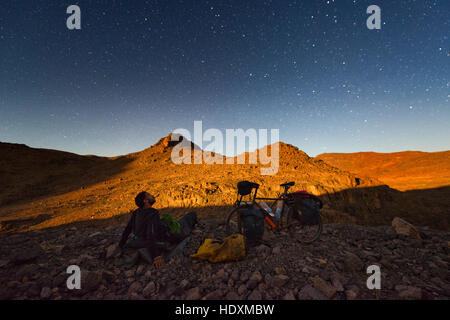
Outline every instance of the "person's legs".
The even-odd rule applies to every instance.
[[[138,253],[141,259],[148,263],[148,264],[152,264],[153,262],[153,258],[155,257],[152,257],[148,249],[149,248],[140,248],[139,250],[138,248]]]
[[[128,239],[124,246],[124,248],[130,248],[137,249],[141,248],[146,247],[147,243],[146,241],[142,241],[135,239]]]
[[[126,248],[124,247],[122,251],[121,260],[124,263],[128,265],[134,265],[138,262],[139,258],[139,253],[138,255],[137,249],[133,248]]]
[[[187,213],[177,221],[180,223],[180,227],[181,231],[180,234],[182,238],[183,239],[190,235],[193,231],[194,227],[198,222],[197,216],[195,211],[192,211]]]
[[[164,256],[165,260],[169,260],[174,257],[182,253],[186,245],[190,240],[190,238],[192,237],[188,236],[179,243],[169,252]]]
[[[146,262],[151,264],[152,262],[152,258],[148,251],[147,247],[146,249],[147,244],[145,241],[141,241],[136,239],[128,239],[125,245],[124,244],[125,256],[125,263],[129,265],[134,265],[138,263],[139,259],[140,258]]]

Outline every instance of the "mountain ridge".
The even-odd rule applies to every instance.
[[[429,152],[417,151],[401,151],[403,152],[387,153],[364,152],[352,153],[327,153],[316,156],[315,158],[326,162],[333,166],[337,167],[355,174],[372,177],[376,177],[388,185],[396,189],[403,191],[417,189],[423,189],[440,187],[450,185],[450,151]]]

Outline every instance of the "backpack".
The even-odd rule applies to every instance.
[[[203,260],[207,260],[214,263],[218,262],[233,261],[242,260],[245,256],[246,252],[245,248],[243,235],[239,234],[234,234],[229,236],[223,240],[207,238],[202,245],[198,249],[197,253],[191,255],[192,258],[198,258]]]
[[[163,214],[160,216],[163,223],[167,226],[168,230],[171,235],[178,234],[180,234],[181,230],[180,223],[170,215],[168,214]]]
[[[292,206],[296,209],[296,213],[293,217],[299,220],[306,225],[315,225],[319,223],[320,217],[320,210],[323,205],[321,200],[317,197],[304,191],[299,191],[289,194],[288,199],[288,204]]]
[[[258,209],[248,209],[240,213],[242,214],[240,217],[242,222],[245,241],[246,247],[249,247],[257,245],[261,243],[264,231],[264,214]]]

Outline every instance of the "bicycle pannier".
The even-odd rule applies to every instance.
[[[243,225],[245,241],[247,248],[261,243],[264,231],[264,214],[260,210],[256,209],[249,209],[241,212],[241,217]]]
[[[314,225],[319,223],[320,213],[320,208],[322,207],[322,203],[319,198],[313,195],[306,193],[306,191],[299,191],[290,194],[289,204],[294,206],[297,210],[297,213],[294,217],[298,219],[306,225]]]

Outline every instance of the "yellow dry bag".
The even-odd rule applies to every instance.
[[[246,253],[245,250],[244,238],[242,234],[234,234],[222,240],[207,238],[198,250],[196,254],[192,254],[191,257],[210,261],[216,263],[216,262],[235,261],[240,260],[244,258]]]

